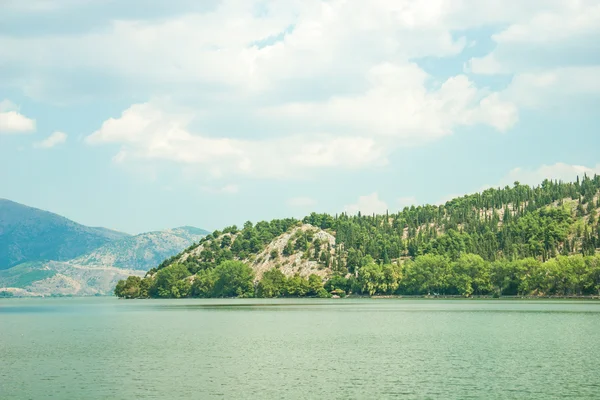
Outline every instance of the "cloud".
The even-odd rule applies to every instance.
[[[301,178],[309,175],[311,169],[325,167],[347,169],[354,169],[372,165],[379,165],[386,162],[386,151],[372,139],[357,136],[349,137],[338,137],[330,135],[300,135],[277,138],[249,140],[225,138],[217,138],[191,132],[188,127],[192,120],[192,113],[168,111],[169,106],[164,107],[157,103],[148,102],[134,105],[124,111],[120,117],[107,119],[99,129],[86,138],[88,144],[117,144],[121,147],[114,159],[117,163],[139,160],[160,160],[174,162],[185,165],[203,165],[207,176],[218,178],[232,174],[263,178]]]
[[[316,205],[318,203],[313,198],[307,197],[295,197],[287,200],[287,205],[291,207],[300,207],[298,208],[307,207],[311,207]]]
[[[526,3],[536,3],[538,7],[530,12],[525,12],[508,21],[504,29],[491,36],[496,45],[488,54],[470,59],[465,66],[465,71],[477,74],[512,76],[512,81],[506,90],[499,94],[499,98],[520,107],[539,109],[556,106],[567,107],[579,107],[582,103],[590,99],[590,94],[597,97],[600,93],[600,56],[600,3],[595,0],[579,0],[575,1],[557,0],[538,2],[534,0]]]
[[[70,33],[60,30],[22,35],[0,34],[0,56],[2,67],[14,72],[16,85],[32,96],[58,101],[78,90],[91,97],[112,90],[111,98],[135,92],[138,99],[170,98],[170,105],[150,100],[132,105],[118,117],[108,119],[88,139],[88,144],[112,144],[119,149],[114,158],[116,163],[161,161],[198,166],[207,177],[220,178],[232,175],[265,178],[313,177],[318,168],[355,169],[385,165],[391,153],[401,147],[420,145],[449,136],[462,127],[484,125],[504,133],[519,121],[519,107],[538,107],[569,95],[591,93],[596,69],[583,57],[598,54],[599,12],[596,0],[460,0],[376,0],[367,3],[360,0],[328,1],[314,0],[278,2],[223,0],[201,10],[195,8],[157,18],[113,14],[89,28]],[[468,42],[463,33],[484,28],[497,30],[493,37],[495,50],[467,62],[466,73],[440,77],[427,72],[419,65],[423,59],[444,60],[463,54]],[[513,81],[504,92],[481,87],[472,74],[514,74]],[[94,9],[97,4],[60,0],[51,3],[53,17]],[[45,2],[37,1],[22,6],[13,0],[11,8],[23,18]],[[106,81],[113,85],[73,85],[74,74],[84,83]]]
[[[369,88],[363,94],[344,96],[336,96],[321,102],[310,102],[287,104],[263,110],[264,115],[298,123],[305,121],[328,130],[362,133],[369,132],[375,135],[387,136],[401,141],[402,145],[419,144],[450,134],[459,125],[487,124],[503,132],[514,125],[518,119],[518,111],[512,103],[501,100],[497,93],[489,93],[484,90],[478,90],[465,75],[454,76],[442,83],[437,90],[427,90],[426,85],[431,78],[414,63],[399,64],[385,63],[373,67],[368,73]]]
[[[378,193],[375,192],[369,195],[359,197],[357,203],[345,206],[344,210],[351,215],[357,214],[359,212],[364,215],[374,214],[381,214],[385,213],[388,209],[387,204],[379,198]]]
[[[10,66],[32,65],[21,73],[37,76],[54,73],[65,68],[64,60],[69,59],[69,68],[75,70],[102,71],[154,86],[180,82],[190,83],[207,82],[254,90],[274,89],[290,80],[318,79],[362,75],[366,69],[386,61],[416,59],[422,57],[445,57],[457,55],[466,47],[466,41],[460,32],[485,26],[508,26],[493,38],[500,44],[545,38],[548,43],[564,37],[591,35],[596,32],[597,2],[588,0],[571,1],[561,0],[488,0],[484,2],[477,0],[376,0],[366,3],[360,0],[330,1],[311,0],[278,2],[224,0],[200,10],[189,1],[187,14],[182,12],[159,19],[144,19],[145,12],[138,12],[136,18],[108,13],[99,30],[97,23],[76,35],[69,35],[60,30],[25,36],[0,36],[0,59]],[[7,5],[17,16],[26,17],[29,11],[52,11],[56,15],[97,12],[99,1],[12,1]]]
[[[77,4],[81,0],[29,0],[26,2],[19,0],[4,0],[2,6],[7,8],[9,11],[32,12],[32,13],[45,12],[56,10]]]
[[[574,104],[574,96],[600,95],[600,65],[598,66],[569,67],[547,70],[542,72],[517,74],[511,83],[501,96],[523,107],[532,108],[541,108],[559,105],[565,106]]]
[[[54,147],[65,142],[66,142],[68,136],[66,133],[57,131],[53,133],[45,139],[41,141],[34,143],[34,147],[38,148],[42,148],[46,149]]]
[[[464,48],[464,39],[455,39],[443,23],[445,13],[431,12],[430,0],[398,4],[385,0],[366,4],[359,0],[324,2],[315,0],[275,2],[224,0],[214,9],[207,12],[185,14],[161,20],[107,20],[104,29],[91,31],[81,35],[47,35],[40,37],[0,38],[0,57],[8,64],[38,61],[36,71],[50,71],[64,66],[63,60],[68,58],[72,69],[103,70],[129,78],[154,84],[184,82],[208,82],[254,90],[261,90],[272,87],[285,80],[338,75],[343,71],[355,73],[363,68],[365,63],[400,55],[405,59],[430,55],[441,56],[456,54]],[[410,33],[412,40],[405,40]],[[259,6],[263,11],[257,14]]]
[[[35,120],[26,117],[18,112],[19,111],[17,106],[8,100],[4,100],[0,102],[0,134],[25,133],[35,131]]]
[[[527,12],[519,17],[512,19],[504,29],[492,35],[492,39],[496,44],[494,50],[484,56],[472,58],[466,65],[466,69],[477,74],[537,74],[561,68],[596,66],[600,60],[597,56],[600,52],[600,43],[598,39],[600,32],[600,3],[594,0],[562,1],[552,1],[540,2],[534,12]],[[566,87],[570,84],[565,82]]]
[[[239,186],[233,184],[230,184],[226,185],[217,187],[209,186],[203,186],[202,189],[206,192],[213,194],[235,194],[239,192]]]
[[[323,103],[301,103],[261,109],[256,115],[268,121],[281,120],[281,124],[295,126],[293,130],[276,136],[259,139],[247,139],[213,136],[193,131],[190,127],[203,112],[185,110],[169,102],[158,100],[135,104],[123,111],[120,117],[107,119],[99,129],[85,139],[90,144],[117,144],[121,147],[114,159],[117,163],[135,160],[164,160],[184,164],[206,165],[205,173],[213,178],[236,174],[262,178],[306,178],[317,168],[355,169],[387,165],[388,155],[398,147],[421,144],[449,134],[458,125],[488,124],[501,131],[510,128],[518,119],[517,110],[512,104],[501,100],[497,94],[477,90],[465,76],[453,77],[444,82],[437,91],[429,92],[424,87],[427,75],[413,63],[402,66],[387,64],[373,68],[368,77],[373,86],[362,96],[333,98]]]
[[[598,23],[600,22],[600,4],[594,0],[582,0],[578,1],[562,1],[551,3],[549,8],[542,8],[528,19],[522,22],[513,23],[499,33],[492,36],[498,44],[517,43],[555,44],[558,42],[571,40],[597,34],[600,30]]]
[[[503,187],[508,185],[512,186],[514,182],[518,181],[522,184],[537,186],[546,179],[555,180],[561,180],[565,182],[575,181],[578,175],[581,179],[585,173],[589,176],[593,176],[600,173],[600,164],[589,167],[590,166],[575,165],[563,163],[558,163],[551,165],[543,165],[537,168],[531,169],[518,167],[512,170],[504,177],[500,181],[495,187]]]

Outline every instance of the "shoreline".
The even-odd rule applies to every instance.
[[[201,298],[197,297],[167,298],[138,298],[130,299],[120,298],[113,295],[74,295],[52,296],[22,296],[0,297],[0,301],[14,299],[54,299],[67,298],[71,299],[112,298],[119,300],[211,300],[219,299],[235,300],[259,300],[300,299],[336,300],[353,299],[372,299],[377,300],[384,299],[407,300],[463,300],[468,301],[491,300],[517,301],[520,300],[546,300],[550,301],[554,300],[593,301],[600,301],[600,296],[597,295],[583,296],[503,296],[497,297],[482,295],[466,297],[458,295],[440,295],[436,296],[426,295],[377,295],[369,296],[352,294],[341,298],[296,297],[280,297],[268,298],[252,297],[248,298],[228,297]]]

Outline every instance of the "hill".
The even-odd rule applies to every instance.
[[[27,206],[4,199],[0,199],[0,270],[6,269],[25,262],[48,260],[68,260],[86,253],[112,241],[128,237],[127,234],[106,229],[83,226],[59,215]]]
[[[144,280],[130,279],[117,285],[117,294],[126,297],[161,297],[212,296],[233,293],[240,296],[259,295],[302,295],[319,293],[317,279],[329,290],[371,294],[417,294],[440,293],[465,295],[478,294],[576,294],[600,292],[600,259],[596,254],[600,241],[600,226],[598,222],[600,178],[584,176],[582,180],[566,183],[546,180],[540,186],[514,185],[456,198],[443,205],[411,206],[395,214],[377,215],[330,215],[313,213],[302,220],[288,219],[246,224],[240,231],[234,226],[208,235],[198,244],[149,271]],[[222,291],[232,282],[237,282],[239,291]],[[253,287],[238,282],[241,276],[254,282]]]

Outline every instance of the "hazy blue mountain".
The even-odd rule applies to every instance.
[[[4,199],[0,199],[0,271],[25,262],[48,260],[64,261],[72,259],[95,249],[112,241],[125,238],[130,235],[102,228],[97,228],[85,226],[53,213],[30,207]]]
[[[66,261],[40,261],[28,262],[0,271],[0,288],[20,289],[14,293],[24,295],[81,295],[110,294],[119,280],[131,275],[143,276],[147,270],[158,265],[161,261],[174,255],[200,240],[207,232],[190,226],[162,231],[145,233],[110,242],[82,256]]]
[[[117,281],[131,275],[143,276],[145,271],[160,264],[163,260],[175,255],[197,242],[209,232],[190,226],[140,234],[133,236],[103,228],[95,228],[87,227],[55,214],[26,206],[7,200],[0,199],[0,288],[10,288],[17,294],[49,295],[60,294],[86,295],[111,293]]]

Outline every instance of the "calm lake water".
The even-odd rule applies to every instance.
[[[379,399],[390,398],[423,399],[499,399],[600,398],[600,302],[425,300],[347,300],[118,300],[110,298],[65,298],[61,299],[0,299],[0,399],[176,399],[180,398],[271,399]]]

